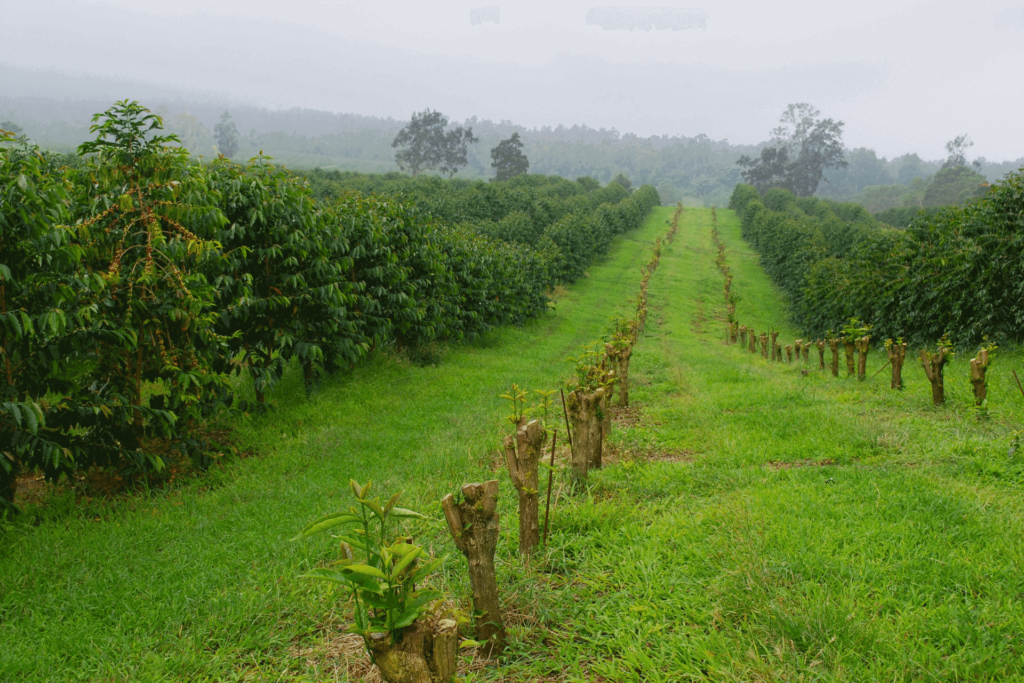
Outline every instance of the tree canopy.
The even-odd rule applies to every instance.
[[[526,174],[529,168],[529,162],[526,156],[522,151],[523,145],[517,132],[513,132],[509,138],[501,141],[491,150],[492,166],[496,172],[496,180],[501,181],[516,176]]]
[[[849,164],[845,159],[841,140],[843,123],[828,119],[819,119],[820,112],[807,103],[790,104],[780,119],[780,125],[771,132],[777,144],[762,149],[760,157],[752,159],[744,154],[736,163],[746,169],[742,174],[745,180],[762,192],[775,188],[787,189],[797,196],[811,196],[816,191],[828,168],[844,168]]]
[[[400,169],[409,171],[414,176],[426,170],[437,170],[452,177],[459,169],[467,164],[467,145],[479,141],[473,134],[471,127],[456,126],[449,129],[449,119],[440,112],[427,109],[422,112],[412,114],[411,122],[401,129],[391,144],[393,148],[401,148],[396,152],[395,159]]]

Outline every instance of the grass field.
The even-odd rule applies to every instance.
[[[366,660],[338,630],[346,623],[345,605],[332,604],[329,589],[297,580],[298,573],[332,555],[329,539],[296,544],[288,540],[305,521],[348,502],[348,478],[372,479],[379,492],[406,491],[403,504],[437,517],[410,530],[439,555],[450,554],[441,582],[457,597],[468,593],[464,568],[441,523],[437,500],[462,482],[497,476],[502,482],[504,543],[499,549],[499,575],[514,636],[507,660],[486,666],[467,655],[461,678],[474,681],[772,681],[1002,681],[1024,678],[1022,458],[1008,456],[1011,433],[1024,422],[1024,403],[1009,373],[1020,356],[1001,353],[992,364],[988,412],[971,409],[965,358],[947,367],[947,406],[933,409],[924,372],[908,356],[903,393],[889,391],[887,370],[863,383],[774,364],[723,343],[722,279],[714,265],[710,211],[689,208],[650,285],[652,313],[631,365],[633,410],[618,416],[610,465],[592,477],[589,492],[572,496],[559,486],[549,547],[526,567],[515,556],[514,494],[506,473],[494,468],[503,427],[499,393],[514,381],[531,389],[554,388],[570,371],[565,356],[595,338],[636,293],[640,269],[672,211],[661,208],[638,231],[618,239],[609,256],[559,299],[555,312],[520,329],[501,329],[472,344],[451,349],[435,368],[383,357],[327,384],[307,402],[295,377],[278,392],[279,411],[235,425],[242,445],[259,453],[201,479],[118,501],[74,502],[73,492],[58,494],[0,533],[0,680],[359,680]],[[718,212],[739,302],[737,317],[760,331],[772,324],[789,344],[798,333],[786,326],[785,307],[741,239],[734,215]],[[869,360],[869,377],[885,362],[877,350]]]

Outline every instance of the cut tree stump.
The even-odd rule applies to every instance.
[[[457,620],[449,618],[422,618],[403,630],[398,643],[393,642],[391,633],[375,633],[369,637],[369,647],[374,662],[388,683],[449,683],[455,674],[459,639]]]
[[[938,406],[944,404],[944,397],[943,370],[944,366],[948,361],[949,356],[947,347],[940,347],[938,353],[932,354],[922,349],[920,352],[920,356],[924,370],[932,386],[932,396],[934,405]]]
[[[823,340],[819,340],[814,343],[818,351],[819,359],[819,370],[825,370],[825,359],[824,355],[825,343]]]
[[[865,336],[855,340],[855,345],[858,353],[857,370],[858,380],[862,381],[866,380],[866,363],[870,341],[870,336]]]
[[[832,374],[835,378],[839,376],[839,354],[838,345],[839,343],[837,339],[829,339],[828,342],[831,353],[831,363],[830,365]]]
[[[797,362],[801,359],[801,355],[803,350],[803,339],[799,339],[794,341],[794,351]]]
[[[612,433],[612,422],[610,408],[613,400],[615,385],[615,375],[614,371],[610,370],[605,372],[602,383],[605,385],[605,393],[600,402],[600,410],[602,417],[601,434],[602,432],[602,448],[603,442]]]
[[[570,392],[567,398],[567,404],[572,430],[572,464],[574,485],[586,484],[588,469],[601,467],[601,452],[602,444],[600,408],[605,389],[598,388],[594,393],[584,393],[579,390]]]
[[[747,339],[748,329],[746,325],[741,325],[739,329],[739,335],[740,343],[745,349],[747,346]]]
[[[908,346],[905,342],[901,344],[893,343],[886,348],[888,358],[891,366],[891,389],[902,390],[903,386],[902,377],[902,371]]]
[[[809,353],[811,345],[811,341],[804,344],[802,351],[802,359],[804,363],[808,362]]]
[[[794,350],[793,345],[786,345],[785,350],[787,361],[790,365],[793,361],[793,354]]]
[[[481,648],[487,658],[499,653],[505,648],[506,634],[500,610],[500,604],[497,591],[494,556],[499,537],[499,514],[496,510],[498,495],[498,480],[492,480],[485,483],[470,483],[462,486],[463,502],[457,504],[451,494],[446,495],[441,502],[450,531],[456,545],[468,561],[474,611],[480,615],[476,618],[474,636],[476,640],[486,644]]]
[[[846,363],[848,377],[854,376],[856,371],[855,364],[855,351],[856,347],[854,341],[849,339],[843,339],[843,345]]]
[[[986,373],[990,362],[988,349],[981,349],[975,358],[971,359],[970,363],[971,375],[971,382],[974,388],[975,400],[975,404],[979,406],[983,404],[987,395],[987,386]]]
[[[548,435],[539,421],[535,420],[525,423],[524,417],[517,427],[515,435],[505,436],[504,445],[507,464],[511,479],[519,495],[519,553],[527,556],[540,541],[539,520],[539,464]]]
[[[782,348],[781,344],[777,342],[773,342],[773,360],[778,362],[782,362]]]
[[[759,338],[760,343],[762,351],[762,354],[765,359],[769,359],[768,346],[768,336],[766,333],[762,333]]]
[[[606,347],[606,354],[613,362],[615,366],[615,377],[618,388],[618,405],[621,407],[628,407],[629,403],[629,363],[632,352],[632,347],[628,347],[624,349],[617,350],[609,344]]]

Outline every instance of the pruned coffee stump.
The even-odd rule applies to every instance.
[[[938,406],[944,404],[944,383],[943,372],[945,364],[947,363],[950,355],[949,349],[944,346],[940,346],[938,352],[933,355],[925,350],[920,350],[920,356],[924,370],[932,386],[932,396],[934,405]]]
[[[505,437],[504,444],[507,465],[511,480],[519,494],[519,553],[528,555],[535,546],[539,544],[539,463],[548,434],[538,420],[526,423],[524,418],[517,427],[516,434]]]
[[[839,341],[836,339],[829,339],[828,343],[831,353],[831,361],[830,366],[832,375],[835,377],[839,377]]]
[[[854,340],[850,339],[843,339],[843,347],[846,361],[847,375],[850,377],[854,376],[856,371],[855,362],[855,350],[856,348]]]
[[[441,502],[450,532],[457,547],[467,559],[468,563],[474,610],[478,615],[475,622],[475,639],[483,643],[482,652],[489,657],[504,650],[506,636],[497,592],[494,556],[499,537],[499,514],[496,510],[498,495],[498,480],[492,480],[485,483],[473,483],[462,486],[463,501],[457,504],[451,494],[446,495]]]
[[[390,633],[371,634],[368,645],[374,662],[388,683],[448,683],[455,674],[458,645],[458,625],[454,619],[446,618],[421,619],[401,631],[401,638],[396,641]]]
[[[987,395],[987,386],[986,373],[990,362],[988,349],[983,348],[979,352],[976,357],[970,360],[971,382],[974,390],[975,398],[975,404],[979,406],[983,404]]]
[[[570,392],[567,398],[567,408],[572,428],[572,457],[573,479],[576,484],[586,484],[588,469],[601,467],[601,448],[602,442],[600,406],[605,392],[600,388],[589,394],[579,390]]]
[[[870,336],[865,336],[855,340],[856,349],[858,353],[857,370],[858,380],[863,382],[866,378],[866,363],[870,341]]]
[[[902,369],[905,361],[906,353],[908,346],[906,343],[895,343],[890,340],[886,343],[886,350],[891,368],[891,389],[902,390],[903,386],[902,377]]]

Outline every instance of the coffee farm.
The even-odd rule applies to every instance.
[[[140,491],[88,496],[86,484],[50,486],[4,523],[0,578],[0,673],[13,680],[61,679],[372,680],[1007,680],[1020,676],[1024,615],[1018,604],[1024,469],[1019,453],[1024,397],[1015,380],[1021,356],[1010,344],[956,347],[950,338],[879,340],[877,322],[842,311],[829,335],[794,327],[784,293],[772,286],[734,211],[660,206],[636,194],[596,204],[605,213],[627,201],[641,204],[582,261],[549,252],[563,275],[535,286],[529,267],[544,251],[438,223],[387,196],[348,196],[324,207],[292,184],[291,176],[260,163],[194,181],[231,197],[238,213],[218,229],[221,263],[253,273],[207,278],[255,308],[207,336],[246,362],[196,397],[233,395],[247,410],[181,413],[247,457],[219,457],[172,480],[137,478]],[[255,298],[244,287],[300,290],[309,265],[260,285],[258,265],[275,256],[283,235],[332,235],[296,250],[291,258],[326,253],[316,267],[357,275],[344,306],[362,312],[343,327],[353,346],[337,345],[316,311],[271,335],[287,306],[275,295]],[[160,213],[177,195],[147,202],[152,191],[135,184],[136,200],[101,201],[77,224],[164,220],[169,235],[193,212],[215,225],[220,219],[201,202]],[[146,427],[179,404],[132,401],[133,372],[146,367],[136,354],[110,376],[125,378],[124,429],[129,436],[138,411]],[[266,219],[267,247],[225,248],[244,215],[262,218],[272,209],[289,218]],[[572,255],[595,221],[577,216],[542,230]],[[521,277],[521,293],[479,296],[467,307],[474,275],[492,270],[494,288]],[[163,295],[148,276],[147,311],[159,311],[181,291],[172,277]],[[76,187],[38,171],[25,186],[62,194]],[[433,260],[397,249],[421,248],[426,235],[442,244]],[[466,255],[486,246],[495,260],[460,269]],[[24,462],[20,492],[46,472]],[[139,442],[183,440],[177,432],[146,432]],[[88,461],[71,471],[73,483],[105,463]],[[322,222],[304,232],[287,220],[304,220],[308,209]],[[147,380],[143,395],[172,384],[177,376]],[[375,259],[413,271],[392,277]],[[199,324],[207,309],[196,303],[187,329]],[[253,185],[273,188],[253,199],[240,191]],[[159,338],[143,324],[130,341]],[[416,301],[409,315],[379,311]],[[167,354],[191,348],[172,335]]]

